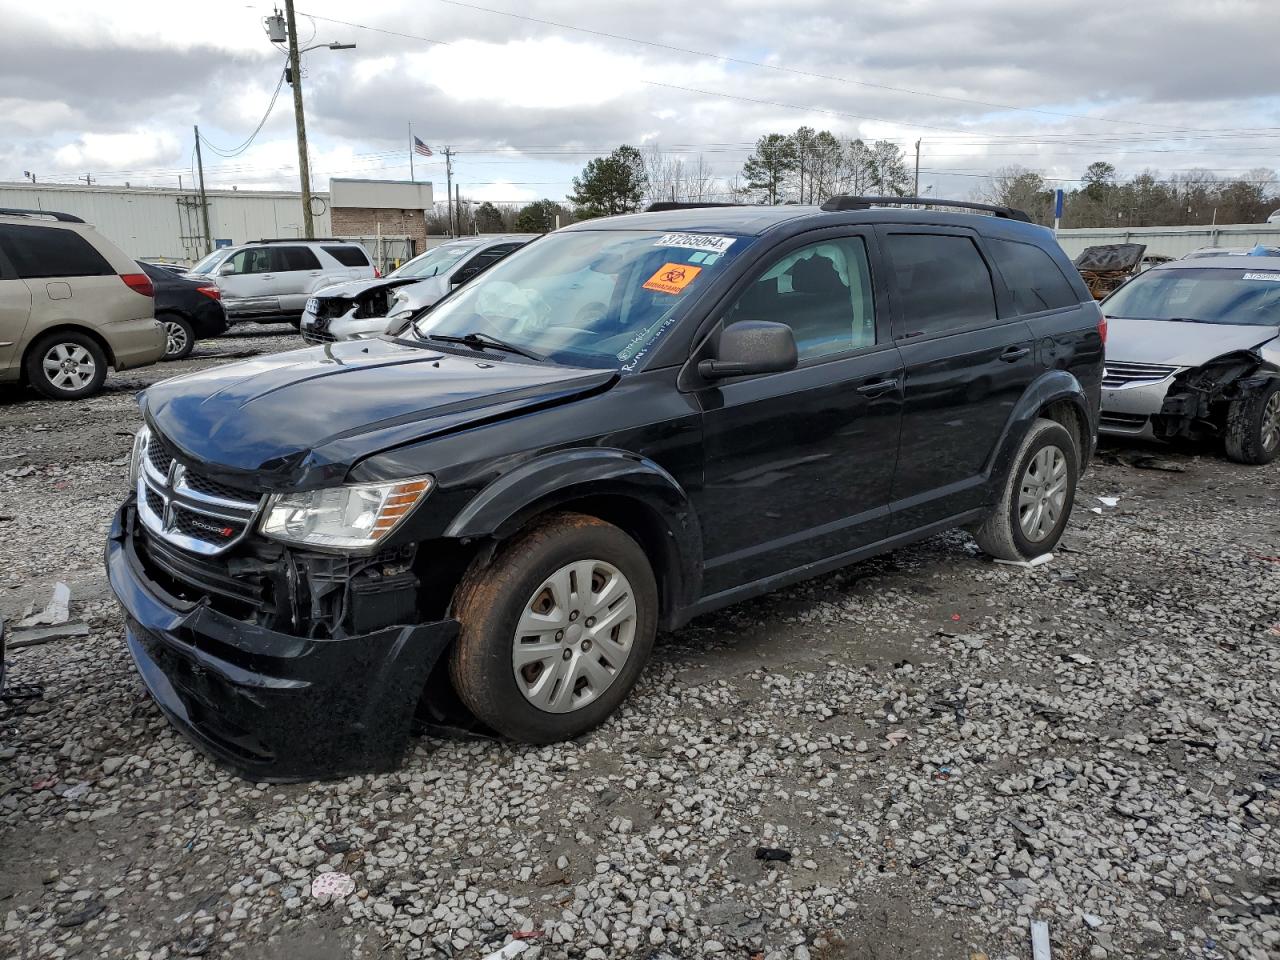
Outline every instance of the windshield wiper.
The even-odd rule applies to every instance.
[[[454,336],[432,333],[428,332],[422,335],[427,339],[450,343],[462,344],[476,349],[495,348],[522,356],[537,362],[544,362],[545,357],[521,347],[509,343],[485,333],[471,332],[461,336]]]

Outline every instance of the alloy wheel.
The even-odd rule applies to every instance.
[[[518,689],[533,706],[549,713],[566,713],[581,709],[598,698],[618,678],[631,655],[637,626],[637,606],[632,586],[618,568],[602,560],[587,559],[564,565],[544,580],[525,605],[513,639],[512,664]]]
[[[53,386],[70,392],[81,389],[92,383],[96,374],[96,363],[91,353],[79,343],[56,343],[47,351],[42,359],[42,366],[46,377]]]
[[[178,355],[186,348],[188,341],[188,334],[183,325],[174,321],[164,321],[163,325],[166,336],[166,345],[165,354],[167,358]]]
[[[1261,446],[1269,455],[1280,443],[1280,390],[1270,396],[1262,412],[1260,428],[1261,432]]]
[[[1037,452],[1028,463],[1021,480],[1018,504],[1018,516],[1022,534],[1033,544],[1046,539],[1055,528],[1064,508],[1067,494],[1068,473],[1066,455],[1056,445],[1048,445]]]

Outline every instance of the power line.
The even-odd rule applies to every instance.
[[[226,158],[234,158],[246,152],[265,125],[273,110],[284,82],[285,72],[282,68],[277,84],[261,120],[246,140],[236,147],[227,149],[220,148],[202,136],[201,140],[213,153]]]

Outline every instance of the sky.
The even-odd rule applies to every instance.
[[[631,0],[625,4],[589,4],[576,0],[297,0],[302,44],[357,43],[355,50],[318,49],[304,54],[304,88],[313,186],[325,190],[330,177],[409,179],[409,126],[437,155],[416,160],[414,174],[444,192],[443,147],[455,149],[455,179],[470,199],[514,202],[564,197],[584,163],[622,143],[659,146],[691,163],[701,156],[724,179],[738,172],[758,136],[808,125],[846,137],[894,140],[910,155],[921,140],[921,189],[967,199],[1002,167],[1029,167],[1069,190],[1091,160],[1108,160],[1126,177],[1149,168],[1167,174],[1207,167],[1227,179],[1260,167],[1280,168],[1280,22],[1273,0],[1130,0],[1122,4],[1013,0],[710,0],[694,4]],[[191,185],[194,123],[201,127],[209,187],[297,188],[297,158],[290,90],[285,86],[267,113],[285,60],[262,26],[273,5],[232,0],[62,0],[46,7],[23,0],[0,0],[0,180],[17,181],[30,171],[40,181]]]

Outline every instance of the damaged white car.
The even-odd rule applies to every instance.
[[[1160,440],[1179,438],[1223,440],[1228,458],[1245,464],[1268,464],[1280,454],[1280,257],[1256,256],[1173,261],[1139,275],[1102,302],[1109,326],[1102,397],[1100,433]]]
[[[311,344],[379,336],[391,325],[405,323],[419,311],[436,303],[454,288],[468,281],[534,238],[536,234],[510,234],[470,237],[449,241],[410,260],[383,278],[338,283],[321,289],[306,302],[299,329],[304,339]]]

